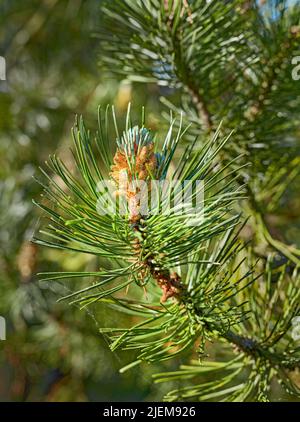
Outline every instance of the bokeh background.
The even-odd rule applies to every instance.
[[[101,53],[96,35],[101,23],[100,0],[0,0],[0,55],[6,58],[7,81],[0,81],[0,315],[7,319],[7,341],[0,341],[0,401],[105,401],[160,400],[170,385],[156,385],[151,382],[151,374],[178,366],[181,360],[161,365],[137,367],[120,376],[118,370],[132,358],[126,353],[113,353],[109,350],[107,338],[99,334],[99,326],[119,326],[131,324],[130,318],[106,312],[98,308],[82,311],[65,303],[57,303],[57,299],[73,287],[67,284],[39,282],[36,274],[40,271],[66,270],[73,271],[97,268],[97,261],[92,257],[41,248],[29,242],[40,225],[42,217],[32,203],[32,199],[39,199],[42,187],[34,180],[49,154],[57,153],[71,165],[71,130],[76,114],[83,114],[90,129],[96,126],[98,104],[114,104],[120,120],[125,114],[128,102],[133,101],[136,111],[145,104],[149,127],[156,130],[162,110],[158,97],[169,93],[153,85],[140,85],[110,78],[102,74],[97,63]],[[292,242],[299,237],[299,228],[289,232],[289,221],[285,221],[285,228]]]

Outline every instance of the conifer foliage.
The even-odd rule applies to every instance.
[[[86,128],[82,118],[77,119],[73,131],[74,160],[76,165],[72,172],[56,155],[51,157],[41,180],[47,197],[37,205],[48,215],[49,223],[34,240],[41,245],[96,255],[101,259],[100,271],[43,273],[43,280],[87,279],[85,286],[61,299],[84,308],[92,304],[135,316],[136,323],[129,327],[105,327],[100,331],[109,335],[111,349],[133,350],[135,357],[121,372],[140,364],[174,359],[179,356],[187,362],[175,370],[154,375],[154,382],[177,381],[179,387],[166,395],[165,400],[266,401],[271,400],[270,387],[275,381],[292,398],[300,397],[300,389],[296,371],[300,368],[299,327],[300,304],[299,249],[286,237],[284,224],[276,225],[276,218],[284,221],[288,202],[297,213],[297,204],[293,205],[299,171],[299,132],[300,86],[291,76],[290,60],[296,52],[300,34],[300,5],[290,6],[279,0],[260,5],[253,1],[117,0],[103,3],[103,20],[100,26],[100,64],[109,73],[142,83],[152,83],[168,88],[168,96],[161,99],[168,109],[168,120],[162,118],[161,129],[156,135],[147,124],[147,113],[142,110],[141,122],[132,122],[129,105],[126,121],[120,123],[113,108],[99,109],[97,133],[93,134]],[[201,182],[202,208],[194,213],[195,192],[186,188],[185,207],[179,210],[179,190],[164,191],[150,213],[142,205],[142,195],[154,194],[153,181],[192,185]],[[161,210],[168,199],[171,204],[167,214]],[[109,181],[109,191],[99,188]]]

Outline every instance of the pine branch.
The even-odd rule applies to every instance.
[[[112,47],[100,33],[103,54],[101,60],[106,63],[112,72],[123,73],[129,77],[139,74],[138,81],[145,82],[155,79],[159,83],[179,88],[183,90],[181,107],[185,107],[187,122],[195,121],[200,124],[195,126],[197,134],[210,133],[214,128],[213,123],[224,119],[223,130],[225,134],[232,126],[236,131],[236,145],[224,152],[220,159],[224,162],[232,158],[232,150],[242,152],[253,163],[245,175],[250,181],[247,187],[250,199],[247,205],[254,217],[258,217],[257,225],[260,229],[265,242],[298,266],[299,260],[299,250],[272,237],[264,215],[268,200],[270,179],[258,179],[257,174],[269,170],[262,163],[272,160],[276,163],[283,154],[283,147],[288,158],[283,165],[293,173],[293,168],[289,163],[293,154],[298,156],[298,151],[285,146],[277,147],[283,136],[294,136],[298,120],[291,117],[293,113],[299,114],[299,94],[290,76],[289,57],[296,55],[300,12],[299,6],[288,8],[283,0],[270,9],[272,18],[265,17],[260,7],[254,1],[245,6],[244,1],[235,1],[225,6],[217,2],[206,3],[200,0],[189,4],[169,2],[149,2],[143,7],[138,3],[129,1],[103,10],[108,13],[103,24],[111,25],[113,19],[118,19],[123,27],[121,35],[114,31],[114,35],[123,46],[116,54],[112,51]],[[278,173],[276,165],[271,180],[277,180],[276,190],[282,191],[284,181],[276,178]],[[212,47],[217,38],[223,49],[216,51]],[[294,101],[277,100],[280,94],[288,99],[295,97]],[[262,144],[258,154],[254,148],[256,144]],[[190,109],[190,100],[196,113]],[[273,202],[281,197],[276,195]],[[286,110],[281,110],[284,103]],[[107,48],[110,56],[105,54]],[[126,59],[126,70],[123,64]],[[127,23],[130,16],[131,24]],[[273,18],[278,14],[278,20]],[[260,204],[265,196],[266,200]]]
[[[234,350],[235,357],[225,361],[193,361],[189,366],[183,365],[179,371],[154,375],[155,382],[162,382],[174,380],[195,380],[191,386],[182,387],[167,394],[165,399],[169,401],[191,398],[196,398],[203,401],[215,398],[224,401],[243,401],[248,400],[269,401],[269,391],[272,378],[275,378],[290,395],[298,397],[300,392],[299,388],[291,376],[293,370],[300,367],[299,347],[293,347],[290,337],[291,331],[295,341],[297,318],[293,317],[299,312],[299,274],[295,271],[290,280],[286,280],[286,272],[284,267],[280,269],[277,288],[272,286],[274,274],[270,264],[265,270],[263,283],[258,280],[251,285],[251,293],[246,289],[242,290],[243,296],[248,298],[252,308],[252,317],[239,324],[239,334],[232,330],[219,334],[221,338],[237,346]],[[201,380],[206,374],[210,376],[211,381],[207,383]],[[286,294],[285,283],[293,286],[291,291]],[[201,381],[198,385],[196,380],[199,375]],[[262,315],[262,306],[265,306],[265,313]],[[253,338],[249,337],[249,332],[253,333]],[[226,347],[222,342],[222,348]],[[283,299],[279,297],[285,295]]]
[[[198,1],[119,1],[104,4],[105,17],[101,34],[102,60],[111,72],[142,82],[154,82],[180,92],[180,107],[170,103],[172,109],[184,109],[180,121],[171,118],[162,147],[145,124],[132,126],[129,109],[124,130],[120,133],[114,112],[112,118],[115,127],[116,147],[112,155],[108,112],[99,114],[99,129],[95,145],[81,118],[77,121],[73,133],[77,174],[72,172],[55,156],[50,159],[50,169],[59,176],[64,187],[45,172],[44,187],[49,201],[38,205],[49,215],[50,223],[37,242],[47,246],[101,256],[103,267],[95,272],[46,273],[45,280],[58,280],[95,277],[95,284],[86,283],[81,289],[62,298],[83,307],[98,303],[139,318],[139,322],[128,328],[105,328],[100,331],[110,334],[111,349],[136,350],[136,359],[124,368],[122,372],[142,362],[164,361],[196,349],[201,359],[205,356],[207,343],[220,341],[229,354],[238,354],[225,362],[198,362],[173,373],[157,375],[157,380],[188,379],[206,371],[213,380],[170,392],[166,399],[181,399],[268,400],[270,383],[274,377],[293,395],[300,395],[289,373],[300,365],[299,334],[299,250],[274,238],[267,219],[267,212],[277,212],[279,201],[288,183],[300,173],[296,148],[278,147],[281,135],[296,137],[296,118],[288,125],[279,112],[281,104],[274,93],[277,88],[288,101],[286,111],[295,117],[300,97],[291,101],[292,84],[279,74],[276,67],[284,68],[288,55],[280,52],[281,42],[292,52],[296,45],[295,30],[289,30],[300,19],[300,7],[282,11],[279,19],[267,20],[254,2],[235,1],[226,3]],[[202,212],[177,214],[179,193],[175,190],[169,216],[159,212],[149,216],[143,207],[139,180],[144,181],[144,194],[151,192],[153,181],[187,181],[191,185],[199,180],[206,184]],[[256,237],[245,233],[247,227],[237,228],[240,217],[235,210],[237,204],[255,217],[250,223],[259,241],[263,240],[262,250],[263,262],[257,262]],[[108,197],[98,186],[109,173],[112,193]],[[293,263],[276,264],[273,250],[280,252]],[[230,128],[237,128],[234,141],[227,145]],[[272,58],[265,68],[257,58]],[[186,147],[176,160],[179,143]],[[183,121],[196,123],[186,131]],[[222,128],[215,126],[222,116],[225,120]],[[248,182],[246,199],[243,192],[245,178]],[[196,195],[189,194],[188,203],[193,204]],[[167,203],[164,195],[156,210]],[[121,183],[124,175],[130,183],[129,187]],[[130,287],[131,297],[125,297],[124,290]],[[279,157],[285,169],[278,172]],[[145,300],[142,296],[144,291],[150,296]],[[245,166],[251,160],[252,170]],[[243,240],[250,237],[249,245]],[[115,206],[116,196],[120,202]]]
[[[92,272],[46,273],[43,280],[58,280],[93,277],[100,280],[67,295],[63,299],[83,307],[96,303],[102,303],[116,310],[141,317],[142,321],[128,329],[109,328],[101,329],[102,333],[111,333],[111,349],[139,350],[137,359],[121,370],[126,370],[143,361],[151,362],[173,358],[191,349],[200,339],[199,354],[204,355],[206,342],[222,338],[235,346],[242,357],[251,362],[262,362],[277,373],[299,367],[298,350],[282,351],[277,344],[284,341],[290,329],[293,316],[297,315],[300,291],[297,271],[279,309],[285,310],[270,330],[269,324],[273,311],[276,317],[279,286],[273,291],[270,282],[265,294],[271,296],[261,303],[260,288],[254,288],[261,276],[257,274],[257,263],[247,262],[247,247],[240,239],[240,231],[234,231],[240,217],[233,212],[232,205],[243,198],[243,192],[236,185],[237,175],[221,167],[216,159],[229,138],[220,142],[218,130],[202,150],[194,150],[193,145],[186,148],[174,172],[170,172],[170,166],[180,139],[187,133],[179,124],[180,130],[174,134],[175,120],[171,119],[169,129],[160,151],[154,135],[145,127],[131,126],[130,108],[127,115],[125,130],[121,136],[113,112],[117,140],[115,154],[111,154],[108,112],[99,114],[99,130],[93,146],[91,135],[81,119],[77,120],[73,133],[74,153],[78,174],[73,175],[57,157],[50,158],[51,168],[60,178],[65,187],[43,172],[50,186],[42,182],[50,203],[38,205],[49,215],[50,223],[47,229],[40,232],[47,237],[35,240],[40,244],[60,249],[75,250],[100,256],[106,263],[101,270]],[[174,202],[167,216],[162,212],[146,215],[135,183],[141,179],[150,192],[154,178],[194,182],[203,179],[205,188],[203,215],[191,213],[190,209],[178,215],[176,201],[178,193],[174,192]],[[137,289],[146,288],[154,299],[149,303],[139,299],[124,299],[124,289],[135,285]],[[104,189],[97,188],[105,177],[98,163],[103,163],[110,175],[112,192],[107,198]],[[271,307],[266,309],[266,327],[257,327],[249,317],[253,314],[257,322],[266,303]],[[125,214],[120,211],[124,208],[112,208],[115,196],[126,199]],[[134,184],[124,185],[121,180],[124,175]],[[168,197],[162,195],[158,204],[163,206]],[[272,269],[267,269],[261,273],[272,277]],[[283,267],[280,280],[286,280],[286,271]],[[192,204],[193,193],[185,199]],[[140,297],[137,290],[133,297]],[[251,292],[257,293],[251,300]],[[254,307],[250,311],[247,303]],[[160,292],[161,300],[156,301]]]

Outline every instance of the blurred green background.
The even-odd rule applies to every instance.
[[[36,272],[59,269],[74,270],[97,267],[96,259],[40,248],[29,242],[40,223],[40,215],[32,204],[32,198],[38,199],[42,189],[33,179],[49,154],[58,153],[70,163],[71,129],[76,113],[83,114],[88,125],[93,128],[96,124],[98,104],[114,104],[120,117],[125,113],[128,101],[132,100],[138,110],[142,103],[146,105],[153,128],[159,108],[156,87],[135,87],[121,81],[104,79],[97,65],[97,58],[99,54],[98,41],[93,35],[101,23],[100,2],[93,0],[9,0],[0,2],[0,55],[6,58],[6,81],[0,81],[0,314],[7,319],[7,341],[0,341],[0,401],[6,401],[157,400],[164,394],[152,385],[150,368],[145,366],[121,376],[117,370],[129,361],[129,355],[111,353],[106,339],[98,333],[98,325],[120,325],[129,322],[116,315],[109,315],[97,309],[86,312],[55,302],[71,286],[39,282]]]

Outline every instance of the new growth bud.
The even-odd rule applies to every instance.
[[[113,163],[110,175],[116,184],[117,188],[116,195],[121,196],[126,199],[128,204],[129,218],[133,223],[141,218],[141,193],[146,195],[150,187],[150,180],[157,176],[158,163],[157,156],[154,152],[154,142],[151,134],[147,129],[136,126],[124,133],[121,140],[117,142],[118,147],[113,159]]]

